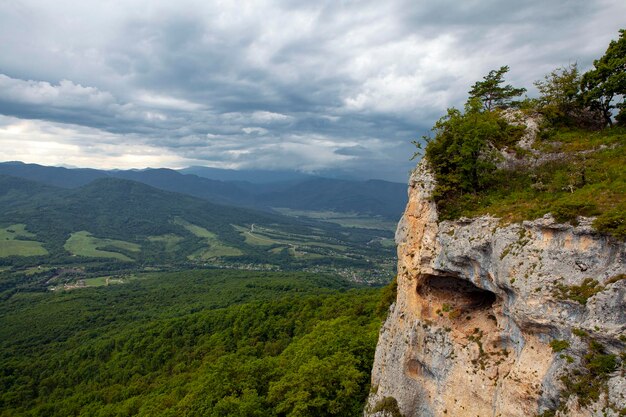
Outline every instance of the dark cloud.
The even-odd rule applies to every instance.
[[[409,141],[428,133],[433,122],[449,107],[462,105],[470,85],[492,69],[507,64],[511,66],[510,82],[532,88],[532,82],[556,67],[577,60],[583,69],[604,51],[610,39],[616,37],[626,11],[626,4],[607,0],[501,2],[494,0],[468,1],[301,1],[214,2],[188,1],[175,2],[135,0],[122,3],[23,0],[0,3],[0,115],[0,142],[6,150],[20,139],[37,156],[36,146],[49,148],[40,158],[74,158],[66,164],[161,164],[165,166],[200,164],[229,167],[294,168],[314,172],[347,168],[360,175],[405,181],[413,148]],[[5,150],[0,158],[13,160],[17,154]]]

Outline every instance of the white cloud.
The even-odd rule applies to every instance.
[[[264,135],[268,133],[268,130],[264,128],[258,127],[244,127],[246,128],[242,128],[242,131],[247,134],[255,134]]]
[[[31,138],[21,137],[41,162],[70,155],[89,163],[101,160],[128,165],[142,162],[140,157],[110,157],[119,146],[119,155],[137,155],[145,150],[146,162],[156,166],[160,152],[163,164],[193,163],[226,166],[286,165],[310,169],[349,166],[373,173],[387,169],[395,158],[398,176],[403,178],[410,163],[410,140],[425,133],[446,107],[463,105],[469,86],[492,69],[510,65],[509,82],[532,89],[532,82],[556,67],[576,60],[583,69],[602,54],[623,23],[626,2],[609,0],[579,0],[500,2],[495,0],[420,2],[401,0],[355,2],[276,0],[206,2],[199,0],[131,0],[119,2],[19,0],[0,3],[0,113],[25,120]],[[16,159],[18,149],[0,149],[0,159]],[[7,145],[17,145],[6,130],[2,133]],[[104,141],[108,146],[93,146]]]
[[[174,168],[187,166],[187,160],[169,150],[143,144],[132,137],[112,134],[95,129],[79,126],[34,120],[24,120],[0,115],[0,155],[3,160],[13,160],[50,165],[67,165],[108,169],[119,168],[170,167]]]
[[[68,80],[61,80],[57,85],[42,81],[24,80],[11,78],[3,74],[0,74],[0,91],[2,91],[2,100],[11,101],[18,103],[38,105],[49,105],[69,107],[77,107],[82,108],[86,107],[95,108],[100,108],[115,104],[115,99],[110,93],[100,91],[96,88],[92,87],[85,87]]]

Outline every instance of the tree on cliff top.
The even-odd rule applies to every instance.
[[[534,83],[541,95],[538,100],[542,113],[552,121],[559,121],[567,117],[571,112],[579,107],[581,77],[576,63],[558,68],[545,76],[543,81],[535,81]]]
[[[477,81],[469,92],[469,99],[477,98],[481,100],[485,110],[490,111],[499,108],[505,108],[510,106],[514,103],[513,99],[523,94],[527,90],[524,88],[515,88],[510,84],[503,86],[504,80],[504,76],[509,70],[509,66],[503,66],[499,69],[490,71],[488,75],[483,77],[483,81]]]
[[[435,137],[428,141],[425,151],[425,155],[437,178],[437,185],[434,191],[433,196],[438,203],[453,200],[463,195],[472,194],[488,186],[490,179],[490,175],[496,168],[493,149],[512,145],[520,138],[523,128],[509,124],[497,112],[483,111],[481,101],[477,98],[472,98],[466,104],[464,113],[455,108],[448,109],[447,114],[436,122],[433,129]]]
[[[620,31],[620,38],[616,41],[612,39],[604,55],[599,59],[594,61],[594,68],[583,75],[582,82],[583,97],[586,104],[601,111],[607,124],[612,127],[612,109],[616,108],[620,109],[619,119],[626,118],[626,30],[622,29]],[[621,102],[616,105],[612,104],[614,98],[621,96]]]

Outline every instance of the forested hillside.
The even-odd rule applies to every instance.
[[[187,272],[141,275],[126,285],[110,286],[69,292],[22,293],[0,303],[0,387],[0,415],[97,416],[131,415],[152,416],[355,416],[360,414],[369,388],[369,375],[381,318],[391,301],[381,302],[380,290],[351,290],[345,281],[314,275],[221,271]]]
[[[80,266],[84,279],[108,271],[140,270],[146,267],[226,267],[299,270],[312,269],[339,272],[347,276],[356,274],[357,279],[386,282],[392,273],[393,251],[391,231],[373,228],[344,227],[331,223],[240,208],[217,205],[198,198],[156,189],[138,182],[111,178],[101,178],[79,188],[63,189],[12,177],[0,176],[0,234],[0,264],[20,268],[45,265],[52,269],[67,266]],[[50,286],[59,273],[49,269],[35,271],[31,278],[39,276]]]
[[[75,188],[85,186],[95,180],[109,178],[132,180],[163,190],[185,194],[219,204],[232,205],[270,211],[274,208],[304,209],[313,211],[328,210],[383,218],[387,220],[397,221],[406,202],[406,185],[380,180],[361,181],[320,178],[295,172],[279,171],[244,171],[240,173],[208,168],[204,169],[200,168],[178,171],[170,169],[120,170],[71,169],[60,167],[52,167],[16,162],[0,163],[0,174],[22,178],[54,186],[66,188]]]

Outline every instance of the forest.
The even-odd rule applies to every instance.
[[[394,296],[393,289],[359,289],[341,279],[301,273],[218,271],[186,271],[146,274],[127,284],[69,291],[19,293],[0,303],[0,358],[0,416],[128,416],[132,415],[155,416],[203,415],[208,416],[352,416],[360,414],[369,389],[369,378],[379,327]]]

